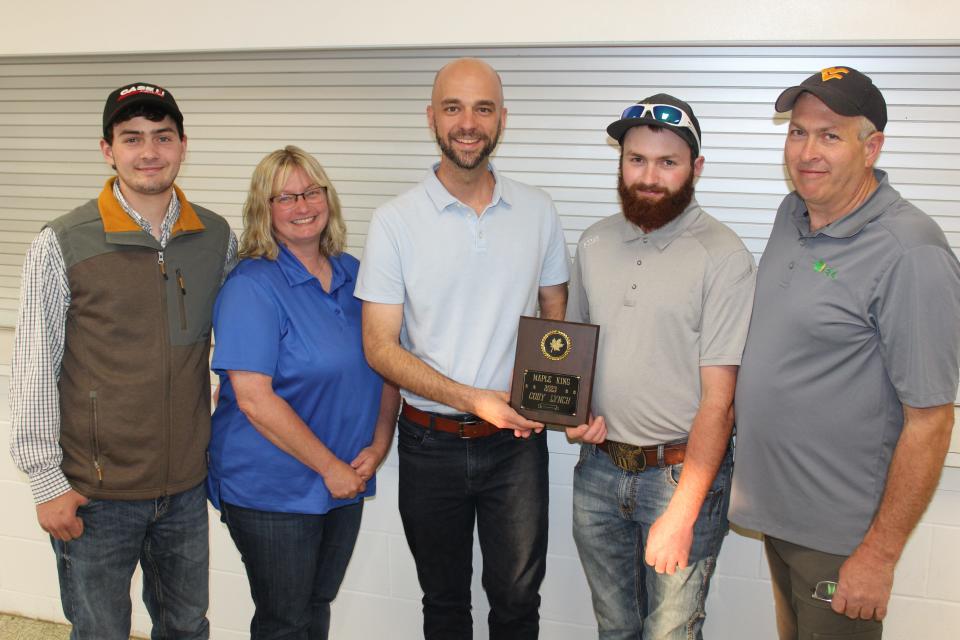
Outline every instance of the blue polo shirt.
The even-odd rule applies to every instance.
[[[348,463],[372,441],[383,381],[367,364],[361,347],[361,302],[352,295],[359,264],[356,258],[347,254],[329,258],[333,273],[329,294],[288,249],[282,247],[277,259],[243,259],[228,277],[215,303],[213,318],[216,342],[212,368],[220,377],[221,386],[218,406],[213,416],[209,456],[208,494],[213,505],[220,509],[221,499],[231,504],[264,511],[321,514],[363,498],[339,500],[332,498],[321,476],[269,442],[239,410],[227,370],[255,371],[272,377],[274,391],[289,404],[317,436],[337,457]],[[363,496],[375,494],[375,481],[369,480]]]

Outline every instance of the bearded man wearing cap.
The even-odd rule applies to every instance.
[[[733,393],[750,314],[756,272],[753,257],[734,233],[703,210],[694,198],[694,181],[703,171],[700,125],[689,104],[669,95],[658,93],[630,107],[606,131],[621,144],[618,190],[623,211],[591,226],[581,236],[571,277],[567,320],[600,324],[592,413],[606,422],[607,439],[598,445],[583,443],[574,476],[573,533],[591,590],[600,639],[676,639],[702,637],[707,589],[728,524],[726,517],[732,462]]]
[[[101,154],[117,175],[109,179],[98,197],[45,225],[26,255],[11,371],[12,456],[18,467],[28,475],[40,526],[50,534],[57,561],[64,614],[73,625],[71,638],[128,639],[131,625],[130,582],[137,563],[143,568],[143,598],[154,625],[152,637],[192,639],[208,637],[208,523],[204,482],[210,426],[210,384],[208,362],[212,305],[219,287],[236,254],[236,239],[223,218],[186,200],[174,182],[186,152],[182,113],[170,92],[152,83],[134,83],[111,92],[104,107]]]
[[[822,70],[778,96],[777,112],[791,111],[784,161],[795,190],[781,203],[760,265],[755,306],[736,393],[738,445],[730,518],[737,524],[763,533],[773,586],[780,639],[840,637],[881,638],[896,562],[937,485],[951,436],[960,361],[960,265],[938,225],[891,187],[886,173],[874,168],[882,147],[887,116],[885,99],[870,79],[853,68],[836,66]]]

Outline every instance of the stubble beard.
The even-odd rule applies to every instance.
[[[628,186],[623,181],[622,171],[618,177],[618,193],[620,198],[623,214],[628,220],[646,232],[650,232],[664,226],[676,218],[689,206],[694,194],[694,174],[692,169],[688,178],[678,190],[671,192],[668,188],[638,183]],[[656,201],[638,194],[639,191],[651,191],[661,193],[665,195]]]
[[[459,168],[466,170],[471,170],[476,168],[490,156],[498,144],[502,128],[501,123],[498,122],[494,138],[492,138],[478,131],[455,130],[450,132],[445,140],[438,133],[434,133],[436,141],[444,156],[452,162]],[[453,138],[473,138],[474,136],[483,141],[483,146],[479,152],[473,156],[458,154],[450,141]],[[437,128],[435,123],[434,130],[436,132]]]
[[[115,171],[122,185],[127,187],[127,189],[141,195],[152,195],[161,194],[171,190],[176,178],[176,172],[171,176],[165,172],[151,178],[143,176],[137,175],[134,168],[129,173],[125,171],[122,175],[117,169],[116,164],[111,164],[111,168]]]

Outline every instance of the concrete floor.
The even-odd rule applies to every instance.
[[[0,613],[0,640],[69,640],[70,626],[61,624],[24,618]]]
[[[68,640],[70,631],[70,626],[17,617],[0,613],[0,640]]]

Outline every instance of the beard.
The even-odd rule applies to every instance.
[[[435,133],[436,141],[444,156],[461,169],[470,170],[474,169],[490,156],[498,144],[502,128],[500,122],[498,122],[495,136],[491,138],[478,130],[467,130],[459,129],[451,131],[446,138],[441,138],[440,133]],[[483,147],[474,155],[460,154],[453,148],[452,138],[477,138],[483,142]],[[435,123],[433,131],[438,131]]]
[[[677,191],[671,191],[665,187],[638,183],[628,186],[623,182],[622,171],[618,177],[618,192],[621,202],[623,214],[628,220],[647,233],[660,228],[672,221],[682,213],[690,203],[694,194],[694,173],[691,169],[688,179]],[[638,191],[649,191],[665,194],[659,200],[653,200],[637,194]]]

